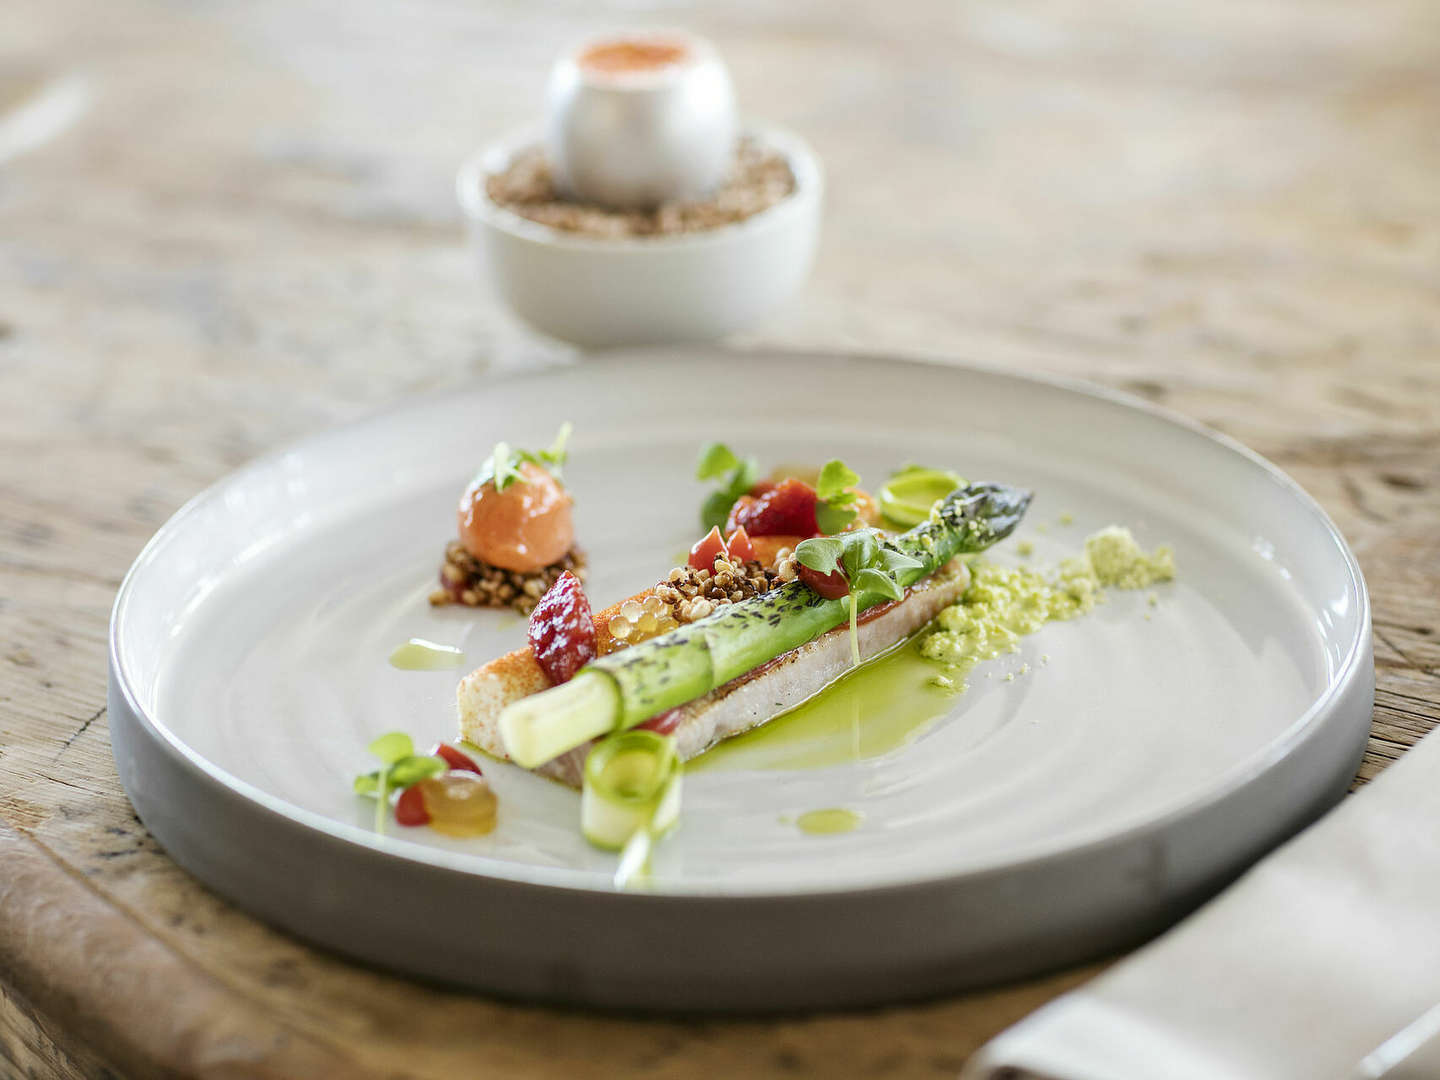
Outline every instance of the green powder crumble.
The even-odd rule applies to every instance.
[[[979,560],[971,566],[971,583],[958,601],[942,611],[936,621],[937,628],[922,640],[921,653],[964,674],[981,662],[1018,650],[1020,638],[1050,622],[1069,620],[1088,613],[1105,600],[1105,588],[1138,589],[1175,578],[1173,551],[1163,546],[1147,556],[1127,529],[1112,525],[1086,538],[1083,553],[1064,560],[1050,576],[1029,567],[1007,567]]]
[[[1085,542],[1085,555],[1101,585],[1129,589],[1145,588],[1157,583],[1172,581],[1175,575],[1173,552],[1168,546],[1162,546],[1147,556],[1128,529],[1112,525],[1088,537]]]

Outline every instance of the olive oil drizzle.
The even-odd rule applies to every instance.
[[[901,747],[950,710],[955,692],[934,684],[938,665],[920,655],[918,637],[912,637],[888,652],[851,671],[819,693],[758,728],[722,742],[687,764],[687,770],[724,769],[790,770],[823,767],[878,757]]]
[[[848,832],[858,827],[863,820],[863,815],[858,811],[847,808],[827,808],[809,811],[800,815],[794,823],[801,831],[814,835],[830,835]]]
[[[424,671],[449,669],[461,666],[465,660],[464,653],[456,647],[436,643],[420,638],[412,638],[405,643],[395,648],[388,657],[390,665],[400,670]]]

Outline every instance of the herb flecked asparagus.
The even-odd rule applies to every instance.
[[[512,759],[530,769],[607,732],[628,729],[666,710],[689,702],[765,663],[815,639],[850,618],[850,598],[825,599],[798,580],[750,599],[723,607],[713,615],[591,662],[570,681],[512,704],[500,716],[501,733]],[[957,555],[982,551],[1012,533],[1032,498],[1029,491],[997,483],[978,483],[956,489],[938,504],[928,520],[885,543],[921,564],[900,573],[896,580],[902,588],[939,569]],[[862,611],[885,599],[881,594],[857,590],[856,607]]]

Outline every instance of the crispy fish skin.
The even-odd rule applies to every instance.
[[[680,759],[689,760],[723,740],[759,726],[824,689],[852,667],[849,624],[844,624],[683,706],[673,734]],[[551,685],[527,648],[498,658],[463,679],[456,694],[462,737],[496,757],[507,757],[498,727],[498,716],[505,706]],[[864,612],[858,630],[861,660],[873,658],[915,632],[961,596],[969,583],[968,569],[958,559],[911,586],[903,600]],[[540,766],[534,771],[579,788],[589,743]],[[618,606],[600,614],[598,621],[618,610]]]

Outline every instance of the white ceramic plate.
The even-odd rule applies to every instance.
[[[981,370],[843,358],[669,351],[509,379],[407,406],[259,460],[198,497],[155,536],[119,592],[112,631],[112,723],[118,771],[141,817],[177,860],[245,907],[320,943],[411,972],[503,992],[653,1009],[810,1007],[918,994],[1014,975],[1110,949],[1161,927],[1341,795],[1368,734],[1373,684],[1367,593],[1353,557],[1322,511],[1289,480],[1249,452],[1185,422],[1108,393]],[[597,608],[655,581],[694,538],[701,488],[690,479],[697,444],[719,437],[773,462],[843,457],[872,482],[905,460],[940,463],[1037,492],[1021,536],[1044,565],[1078,549],[1086,533],[1113,522],[1130,526],[1144,545],[1173,544],[1180,578],[1154,594],[1117,592],[1093,617],[1043,628],[1014,655],[979,668],[939,718],[887,753],[794,769],[763,746],[687,776],[683,827],[660,848],[648,893],[615,893],[612,861],[578,837],[576,794],[507,766],[486,767],[503,803],[493,835],[459,842],[423,829],[370,830],[370,805],[348,791],[373,735],[399,727],[422,742],[453,738],[454,671],[406,672],[387,665],[390,650],[413,635],[462,647],[471,667],[524,641],[524,621],[514,614],[430,608],[426,601],[462,485],[496,439],[544,445],[562,417],[577,425],[568,475]],[[837,806],[861,811],[862,825],[842,835],[810,836],[793,824],[801,812]]]

